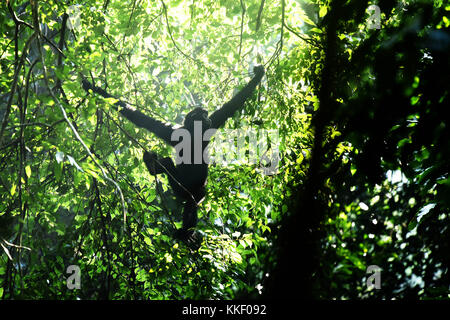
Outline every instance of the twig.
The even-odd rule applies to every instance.
[[[10,93],[7,104],[5,113],[3,119],[0,131],[0,146],[2,143],[2,139],[7,123],[10,111],[18,80],[20,71],[24,63],[26,54],[27,54],[28,50],[29,47],[32,41],[35,37],[36,33],[34,33],[27,41],[22,51],[22,55],[20,60],[17,66],[15,71]]]
[[[284,27],[289,31],[295,35],[302,40],[312,45],[319,47],[321,45],[316,40],[311,38],[307,38],[301,35],[297,32],[287,25],[285,17],[285,0],[282,0],[282,27]]]
[[[204,67],[208,70],[210,69],[205,66],[198,60],[188,55],[183,51],[181,50],[173,38],[170,26],[168,19],[167,10],[167,8],[163,0],[161,0],[162,5],[164,10],[164,14],[166,22],[168,32],[171,40],[175,47],[183,56],[197,64]]]
[[[33,30],[35,29],[34,27],[25,21],[22,20],[18,18],[11,6],[10,2],[8,0],[7,3],[8,9],[12,17],[14,22],[17,24],[22,24]],[[58,53],[64,57],[66,56],[64,54],[50,39],[40,32],[40,36],[42,36],[44,40],[52,46]],[[30,1],[33,7],[33,5],[34,1]]]
[[[32,249],[28,247],[20,245],[18,245],[11,243],[4,239],[2,239],[3,243],[9,246],[14,247],[20,249],[24,249],[30,251],[32,251]]]
[[[271,65],[274,60],[279,56],[282,50],[283,44],[284,23],[285,15],[285,0],[283,0],[281,1],[282,7],[281,5],[282,9],[281,26],[280,39],[277,43],[277,47],[273,55],[272,55],[267,63],[267,65]]]
[[[31,248],[19,245],[15,245],[15,244],[9,242],[2,238],[1,240],[0,238],[0,245],[11,262],[13,259],[8,249],[5,245],[20,249],[23,249],[31,251]]]
[[[59,44],[59,49],[62,51],[64,47],[65,37],[66,23],[67,25],[68,17],[69,17],[67,13],[64,13],[63,15],[63,19],[61,25],[60,35]],[[62,55],[58,55],[57,66],[57,68],[61,68],[62,66]],[[61,84],[62,85],[61,79],[58,78],[55,87],[59,89],[60,90],[62,90]]]
[[[103,240],[103,244],[105,248],[107,261],[106,260],[107,266],[107,271],[106,269],[107,277],[106,286],[104,294],[105,294],[103,298],[108,299],[109,297],[110,286],[111,270],[111,264],[110,266],[111,260],[110,250],[106,229],[106,223],[104,215],[103,217],[102,202],[100,196],[100,192],[99,192],[97,180],[94,177],[93,182],[94,180],[94,186],[96,194],[96,201],[100,217],[100,219],[102,226],[102,232],[101,230]]]
[[[20,124],[8,127],[7,126],[7,130],[18,128],[30,126],[38,126],[51,128],[52,126],[52,125],[40,122],[28,122],[26,123]]]
[[[261,0],[260,6],[259,8],[257,17],[256,22],[255,30],[256,32],[260,30],[259,29],[261,25],[262,17],[262,13],[264,8],[265,0]]]
[[[13,260],[11,255],[8,249],[9,248],[6,248],[3,244],[3,240],[2,242],[1,240],[0,245],[3,249],[5,253],[11,262]]]
[[[302,40],[310,44],[315,46],[319,46],[319,44],[315,39],[309,38],[304,37],[290,27],[283,21],[283,24],[286,29],[295,35]]]
[[[246,11],[245,5],[243,1],[244,0],[240,0],[240,2],[242,10],[241,19],[240,34],[239,51],[238,50],[239,58],[239,62],[241,58],[242,45],[243,37],[243,33],[244,19]]]

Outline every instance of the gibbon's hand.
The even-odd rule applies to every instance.
[[[259,66],[254,66],[253,71],[255,74],[256,75],[263,75],[265,72],[264,67],[261,65],[257,65]]]
[[[151,152],[145,151],[143,157],[144,161],[153,161],[151,160],[157,159],[157,155],[153,152]]]
[[[93,89],[93,87],[90,82],[84,79],[82,81],[82,86],[85,91],[88,92],[89,89]]]

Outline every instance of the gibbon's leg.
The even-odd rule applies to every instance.
[[[198,207],[197,203],[192,200],[187,200],[185,203],[183,213],[183,222],[182,229],[186,230],[186,231],[191,229],[195,227],[197,224],[198,219],[197,212]]]
[[[194,233],[194,229],[198,222],[198,205],[203,201],[206,194],[206,191],[204,187],[200,187],[193,192],[193,196],[195,200],[191,198],[186,200],[184,204],[183,213],[183,221],[182,228],[178,230],[176,235],[183,240],[190,240]]]
[[[194,232],[194,228],[197,223],[197,209],[198,207],[196,202],[192,200],[186,200],[184,205],[183,212],[183,223],[182,228],[176,230],[174,236],[176,238],[185,242],[190,242],[193,238]]]

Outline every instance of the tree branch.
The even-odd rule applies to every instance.
[[[209,70],[203,63],[196,59],[188,55],[179,48],[173,37],[168,19],[167,10],[167,8],[163,0],[161,0],[162,6],[163,6],[164,14],[166,22],[168,32],[171,40],[177,50],[185,57],[190,60],[191,60],[198,65],[204,67],[208,70]]]
[[[65,39],[65,35],[66,25],[69,17],[67,13],[64,13],[63,15],[63,19],[61,25],[60,37],[59,42],[59,48],[61,52],[63,51]],[[62,55],[58,55],[57,66],[57,68],[61,68],[62,66],[62,60],[63,56]],[[56,87],[58,90],[62,90],[61,84],[61,79],[58,78],[56,83]]]
[[[257,17],[256,22],[255,30],[256,32],[260,30],[259,29],[261,25],[262,17],[262,13],[264,8],[265,0],[261,0],[260,6],[259,8]]]
[[[34,27],[28,23],[18,18],[13,9],[9,1],[7,1],[7,3],[8,9],[12,17],[13,21],[17,24],[22,24],[33,30],[36,28]],[[44,40],[52,46],[58,53],[64,57],[66,57],[65,56],[61,50],[47,37],[44,34],[40,33],[40,36],[42,36]],[[29,2],[33,5],[34,0]]]
[[[246,11],[245,5],[243,1],[244,0],[240,0],[241,7],[242,11],[241,18],[240,35],[239,52],[238,50],[239,57],[239,61],[241,58],[241,52],[242,48],[243,34],[244,18]]]

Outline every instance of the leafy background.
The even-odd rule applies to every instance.
[[[449,211],[450,203],[448,102],[450,36],[449,32],[449,1],[315,1],[311,0],[169,1],[3,1],[0,5],[0,198],[0,296],[4,299],[224,299],[247,298],[382,299],[446,299],[450,297]],[[150,176],[141,162],[143,151],[134,141],[165,156],[172,152],[152,135],[133,126],[112,109],[113,100],[89,95],[80,87],[83,76],[152,117],[179,125],[193,105],[202,105],[212,113],[249,80],[255,64],[264,64],[267,74],[245,109],[226,124],[231,129],[279,130],[281,159],[276,175],[263,175],[257,162],[211,166],[206,200],[201,204],[198,231],[203,240],[198,249],[173,240],[170,232],[181,223],[179,213],[167,195],[167,178]],[[381,290],[368,287],[366,269],[372,264],[381,267]],[[81,272],[81,289],[67,289],[68,265],[79,265]],[[380,29],[370,27],[372,3],[380,6]]]

